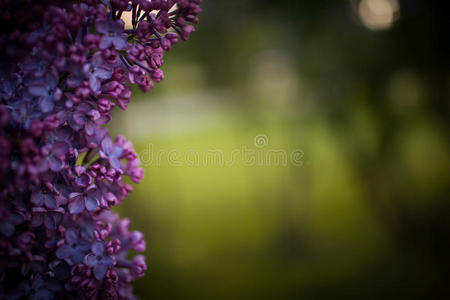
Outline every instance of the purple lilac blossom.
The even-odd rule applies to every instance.
[[[131,85],[135,84],[146,93],[165,76],[161,69],[164,53],[180,40],[186,40],[193,31],[200,11],[200,0],[86,0],[74,1],[52,0],[31,1],[27,0],[0,0],[0,24],[8,24],[0,33],[0,253],[0,299],[136,299],[132,290],[132,281],[143,276],[147,266],[143,255],[132,256],[129,252],[145,252],[146,244],[143,233],[130,229],[130,220],[111,212],[111,207],[120,204],[134,188],[124,180],[128,177],[137,184],[143,178],[143,172],[138,157],[130,142],[121,136],[112,139],[105,125],[110,121],[114,106],[126,110],[131,98]],[[125,30],[121,16],[125,11],[132,12],[132,27]]]
[[[94,275],[96,279],[100,280],[104,278],[109,267],[113,266],[115,263],[114,258],[105,252],[105,246],[103,241],[95,240],[91,247],[92,252],[85,256],[84,260],[86,265],[93,268]]]
[[[127,43],[126,41],[127,35],[123,34],[124,28],[124,22],[121,20],[116,21],[110,20],[107,20],[96,23],[96,28],[97,32],[102,36],[100,40],[99,49],[107,49],[113,46],[117,50],[123,50],[127,48]]]
[[[104,62],[101,52],[96,52],[93,56],[90,62],[85,64],[83,67],[83,71],[89,82],[89,85],[93,92],[96,93],[100,92],[101,85],[101,81],[109,79],[112,75],[112,71]]]
[[[65,244],[58,248],[56,252],[56,256],[60,259],[68,260],[72,264],[76,264],[81,263],[87,251],[91,246],[90,242],[80,237],[77,231],[69,227],[65,234]]]

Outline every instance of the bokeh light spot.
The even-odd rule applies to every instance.
[[[359,4],[358,13],[360,19],[364,26],[372,30],[385,30],[391,28],[394,22],[398,19],[399,15],[399,5],[398,0],[362,0]]]

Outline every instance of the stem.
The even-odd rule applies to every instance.
[[[103,159],[100,157],[97,158],[97,159],[91,162],[89,162],[87,166],[89,166],[89,167],[93,165],[98,162],[102,161]]]
[[[70,73],[68,72],[64,72],[66,73],[63,73],[59,79],[58,86],[60,86],[63,81],[68,77]]]
[[[132,262],[124,259],[118,259],[116,265],[118,267],[132,268],[133,265]]]
[[[136,17],[138,20],[141,14],[141,8],[140,5],[137,11]]]
[[[124,65],[128,68],[132,67],[131,66],[131,64],[127,61],[125,57],[121,55],[120,57],[119,55],[120,59]]]
[[[89,149],[84,158],[83,157],[82,165],[86,165],[90,159],[87,158],[90,156],[90,155],[92,151],[92,149]]]
[[[72,45],[73,41],[72,34],[71,35],[70,30],[67,29],[67,34],[70,42]]]
[[[135,62],[136,66],[137,65],[149,73],[153,72],[152,71],[152,70],[147,67],[143,65],[138,62]]]
[[[180,36],[181,38],[182,33],[180,29],[174,25],[172,25],[172,27]]]
[[[137,5],[133,4],[132,11],[132,23],[133,29],[136,29],[136,6]]]
[[[149,15],[150,11],[145,12],[140,18],[139,21],[141,21],[147,17]]]

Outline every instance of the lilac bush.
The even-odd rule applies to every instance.
[[[163,62],[163,54],[181,39],[186,41],[194,29],[200,9],[200,0],[99,0],[62,1],[0,0],[0,109],[0,299],[134,299],[131,282],[144,274],[147,267],[143,255],[130,256],[129,252],[145,252],[145,241],[142,233],[130,230],[130,219],[122,219],[110,209],[121,203],[133,189],[125,180],[127,175],[136,184],[143,178],[137,155],[130,142],[121,136],[112,139],[104,126],[111,120],[111,112],[116,105],[125,111],[131,96],[131,85],[136,84],[144,93],[165,77],[160,68]],[[123,14],[131,14],[131,28],[124,29]]]

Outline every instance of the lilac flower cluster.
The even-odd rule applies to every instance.
[[[126,175],[136,184],[144,177],[137,155],[130,142],[121,136],[111,138],[105,126],[111,119],[111,112],[116,105],[125,110],[130,101],[131,85],[136,84],[142,91],[148,91],[165,76],[160,68],[163,62],[163,54],[181,39],[186,41],[194,30],[201,0],[108,0],[55,1],[1,0],[0,5],[0,53],[0,299],[134,299],[130,282],[144,274],[147,267],[142,254],[129,258],[128,251],[145,252],[145,241],[141,232],[129,230],[130,221],[111,212],[111,207],[120,204],[132,190],[132,186],[124,181]],[[121,16],[131,14],[131,28],[125,29]]]

